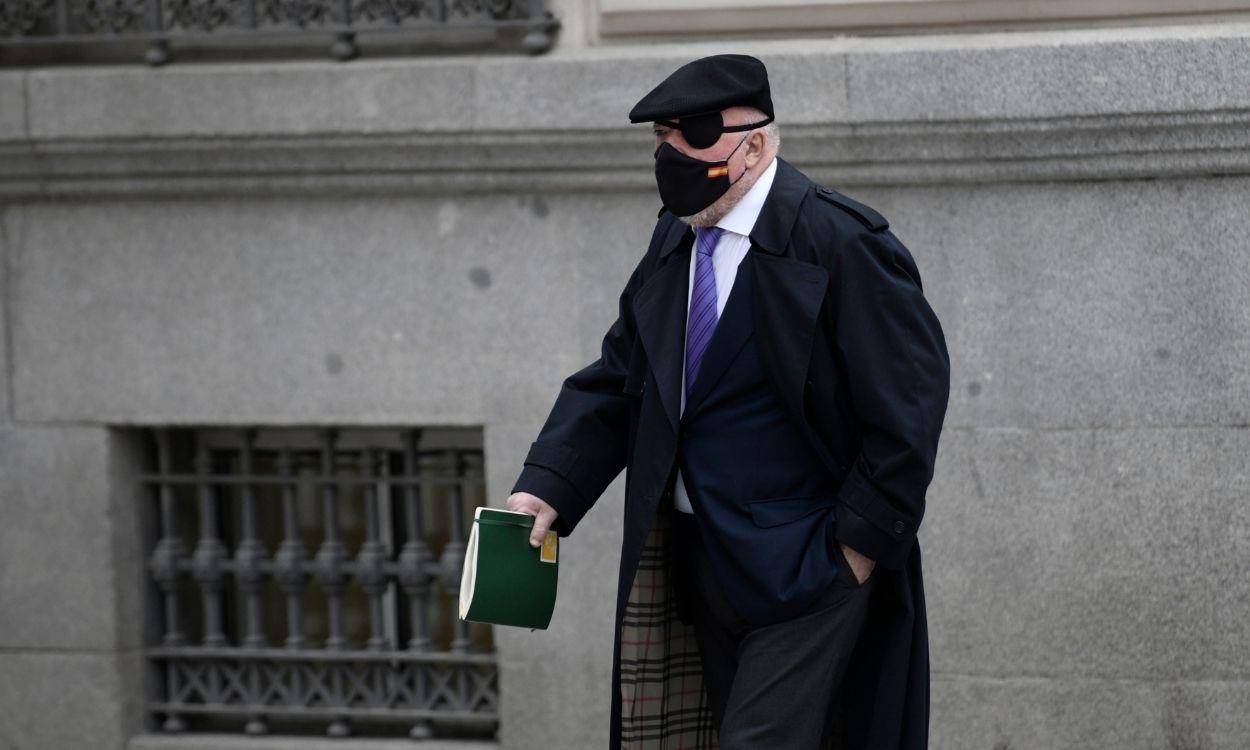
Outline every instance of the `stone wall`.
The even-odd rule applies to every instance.
[[[646,246],[656,211],[649,127],[627,124],[627,108],[673,68],[698,55],[744,50],[769,64],[784,156],[815,178],[878,207],[912,251],[952,352],[952,396],[921,537],[932,638],[934,748],[1238,748],[1250,745],[1250,250],[1249,26],[1230,25],[948,36],[559,48],[547,56],[18,70],[0,71],[0,322],[0,487],[7,519],[0,533],[0,748],[121,747],[144,727],[134,506],[126,495],[126,423],[483,424],[490,491],[499,506],[564,376],[594,359],[625,279]],[[563,546],[565,569],[550,631],[499,631],[504,747],[606,747],[613,597],[620,542],[622,475]],[[192,747],[151,737],[131,741],[132,748]]]

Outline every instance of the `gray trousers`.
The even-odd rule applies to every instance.
[[[805,611],[790,620],[758,627],[743,621],[718,585],[699,540],[693,516],[676,510],[674,527],[682,553],[673,557],[676,595],[687,600],[683,611],[695,631],[721,750],[822,750],[834,746],[839,722],[832,708],[851,653],[864,621],[876,570],[860,585],[836,541],[831,541],[838,570],[832,583]]]

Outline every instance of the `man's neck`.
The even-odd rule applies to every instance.
[[[746,191],[714,225],[741,235],[749,235],[769,193],[776,169],[776,159],[774,155]]]

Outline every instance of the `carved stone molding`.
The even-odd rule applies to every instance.
[[[627,107],[676,66],[714,48],[658,46],[581,51],[539,58],[401,59],[339,64],[193,66],[154,71],[121,67],[0,72],[0,198],[100,195],[272,194],[346,192],[612,191],[654,189],[651,162],[653,143],[648,124],[627,124]],[[904,184],[1113,179],[1248,173],[1250,157],[1250,27],[1231,24],[1218,27],[957,36],[938,38],[765,42],[741,45],[768,63],[785,157],[831,184]]]
[[[38,142],[0,145],[0,196],[11,198],[105,195],[163,195],[337,193],[632,190],[653,188],[650,139],[636,131],[607,130],[598,133],[540,132],[298,137],[204,138]],[[833,184],[915,184],[1135,178],[1250,173],[1250,109],[1225,112],[1042,119],[1010,121],[796,125],[783,128],[782,155],[816,176]]]

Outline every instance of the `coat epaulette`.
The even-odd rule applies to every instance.
[[[870,207],[829,188],[817,184],[815,193],[821,198],[835,205],[851,214],[862,223],[873,231],[879,231],[888,227],[889,223],[880,213]]]

